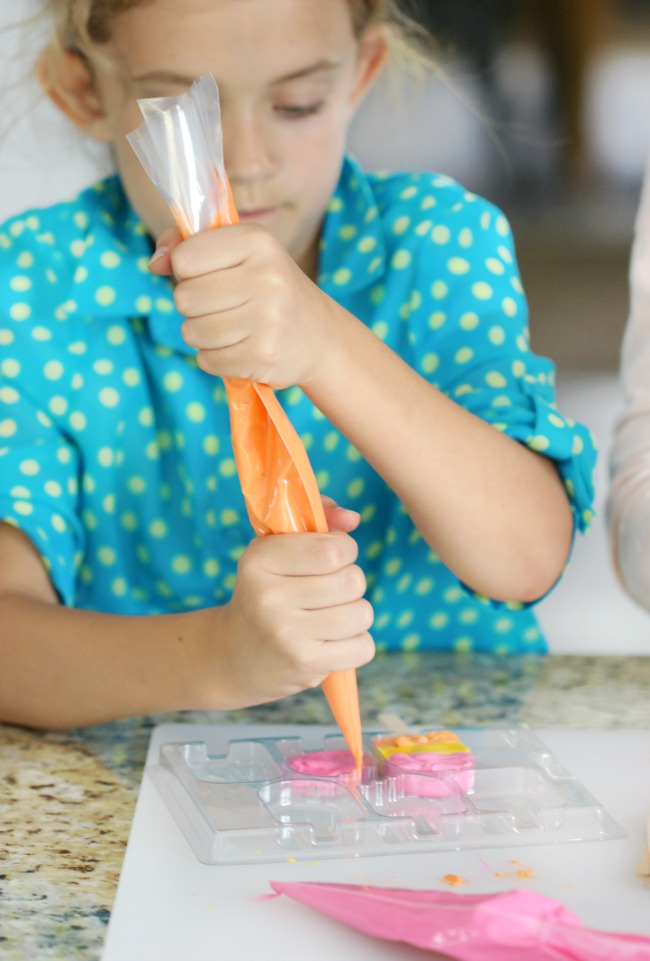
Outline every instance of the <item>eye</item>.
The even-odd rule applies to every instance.
[[[288,119],[300,119],[317,114],[324,107],[324,101],[317,101],[317,102],[301,105],[276,105],[273,111]]]

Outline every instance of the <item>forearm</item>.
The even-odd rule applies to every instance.
[[[337,522],[329,508],[332,532],[254,538],[240,559],[232,598],[224,605],[181,614],[135,616],[106,614],[61,607],[38,553],[27,536],[11,526],[0,523],[0,720],[24,725],[59,728],[93,724],[128,716],[182,710],[231,710],[282,698],[318,685],[332,672],[356,668],[372,659],[375,650],[369,632],[373,611],[364,595],[367,583],[356,563],[358,545],[343,530],[356,526],[353,516]]]
[[[528,601],[540,596],[558,579],[567,557],[572,537],[572,519],[568,499],[554,465],[504,435],[436,390],[359,322],[337,307],[332,322],[337,333],[332,350],[305,389],[311,399],[360,451],[398,495],[424,538],[459,578],[479,592],[498,599]]]
[[[165,711],[204,707],[200,668],[206,641],[208,611],[146,617],[122,616],[69,609],[15,592],[0,596],[0,720],[7,722],[52,728],[64,728],[99,723],[123,717]]]
[[[614,500],[609,502],[609,519],[613,565],[621,584],[633,600],[645,609],[650,611],[650,501],[647,494],[650,489],[650,474],[644,476],[623,487],[619,483],[614,493]]]
[[[650,434],[650,402],[642,396],[644,392],[633,389],[633,385],[629,385],[628,406],[616,426],[610,456],[610,486],[607,503],[607,517],[610,533],[613,563],[621,584],[633,599],[646,609],[650,609],[650,449],[648,445]]]
[[[630,312],[622,345],[620,374],[625,405],[615,425],[609,463],[610,483],[607,505],[607,514],[610,531],[613,564],[623,587],[637,603],[650,611],[650,174],[647,174],[636,224],[636,232],[631,261]]]

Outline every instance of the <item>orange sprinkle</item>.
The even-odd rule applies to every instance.
[[[534,872],[532,868],[524,865],[516,870],[509,871],[495,872],[495,877],[500,878],[514,878],[516,877],[524,879],[530,879],[535,877]],[[511,860],[509,863],[514,866],[523,864],[521,863],[523,862]]]
[[[469,881],[458,875],[454,874],[448,874],[442,877],[442,881],[450,886],[454,887],[458,887],[469,883]]]

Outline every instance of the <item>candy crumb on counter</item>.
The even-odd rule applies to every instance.
[[[470,883],[468,880],[459,875],[450,873],[443,876],[441,880],[446,884],[453,887],[459,887],[466,884]]]

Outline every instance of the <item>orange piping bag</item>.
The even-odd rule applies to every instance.
[[[210,75],[197,80],[190,92],[171,98],[156,98],[138,101],[146,123],[127,138],[150,177],[169,204],[181,233],[185,238],[198,231],[238,223],[239,219],[223,164],[218,87]],[[232,445],[242,491],[250,521],[257,536],[306,531],[327,532],[328,528],[319,489],[304,446],[272,389],[268,385],[238,378],[223,378],[230,414]],[[356,672],[352,669],[331,674],[323,681],[322,687],[333,715],[360,770],[363,756],[363,748]]]
[[[223,378],[230,410],[233,451],[250,521],[257,535],[303,531],[328,532],[328,527],[318,486],[304,446],[272,389],[268,385],[236,378]],[[351,669],[329,675],[322,683],[322,688],[334,717],[355,760],[358,769],[362,767],[363,747],[356,671]],[[230,223],[237,224],[239,220],[228,182],[226,180],[229,202]],[[276,466],[278,475],[271,479],[269,469]]]

